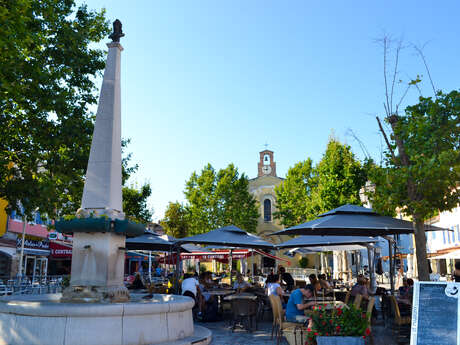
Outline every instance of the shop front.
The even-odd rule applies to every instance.
[[[58,276],[70,274],[71,269],[72,251],[72,247],[70,243],[50,241],[50,258],[48,272],[49,275],[58,275]]]
[[[48,240],[38,237],[29,235],[25,235],[23,258],[23,274],[32,281],[38,281],[46,279],[48,267],[48,257],[50,253]],[[22,239],[20,235],[17,238],[16,245],[18,256],[20,255],[22,243]]]

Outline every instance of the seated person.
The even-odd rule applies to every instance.
[[[140,273],[136,273],[135,278],[133,282],[130,287],[132,289],[145,289],[145,287],[142,281]]]
[[[286,306],[286,320],[289,322],[296,322],[303,323],[309,318],[305,315],[304,310],[316,305],[316,301],[311,301],[306,303],[302,303],[304,298],[312,298],[314,293],[314,286],[308,285],[304,288],[300,288],[292,291],[291,295]]]
[[[237,293],[241,293],[244,292],[250,288],[250,284],[245,281],[243,275],[240,273],[238,273],[236,277],[236,282],[235,280],[233,288],[237,290]]]
[[[332,290],[332,289],[329,283],[325,274],[321,274],[318,276],[318,280],[321,286],[321,288],[325,290],[325,292]]]
[[[280,285],[280,276],[278,275],[274,275],[272,279],[272,281],[268,282],[267,285],[266,291],[268,296],[272,295],[276,295],[277,296],[282,297],[284,294],[283,290]]]
[[[364,299],[369,299],[368,288],[367,290],[366,283],[366,278],[361,274],[359,274],[357,278],[357,282],[353,287],[351,291],[351,295],[352,297],[356,297],[356,295],[360,294],[362,295]]]
[[[207,287],[208,285],[206,281],[207,273],[202,273],[200,274],[199,283],[200,294],[199,301],[199,306],[200,312],[204,313],[206,309],[206,303],[211,303],[213,299],[214,296],[211,296],[209,292],[207,291]]]
[[[454,273],[452,279],[455,282],[460,282],[460,261],[456,261],[458,262],[455,262],[455,268]]]
[[[406,295],[408,290],[407,278],[404,277],[403,280],[403,285],[399,287],[399,296],[402,297]]]
[[[200,292],[199,283],[193,274],[188,273],[184,275],[184,278],[181,285],[182,291],[182,295],[190,297],[195,301],[195,306],[197,306],[199,301],[198,296]]]
[[[400,301],[407,304],[412,304],[413,292],[413,286],[414,282],[413,279],[410,278],[406,280],[407,288],[404,294],[400,294],[399,302]]]
[[[279,273],[281,278],[281,282],[287,287],[285,288],[289,291],[292,291],[295,283],[293,278],[291,274],[285,271],[285,267],[281,266],[279,268]]]
[[[309,276],[310,284],[314,286],[318,280],[316,274],[310,274]]]

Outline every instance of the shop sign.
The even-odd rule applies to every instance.
[[[50,246],[51,256],[55,258],[69,258],[69,260],[72,256],[72,247],[65,246],[51,241]]]
[[[38,237],[27,235],[25,237],[24,247],[26,248],[35,249],[45,249],[45,250],[49,249],[49,241],[45,239]],[[22,236],[18,236],[16,241],[17,247],[17,248],[21,248],[22,244]]]

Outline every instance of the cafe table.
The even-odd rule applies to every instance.
[[[326,310],[331,310],[335,308],[348,308],[348,307],[344,302],[340,301],[325,301],[325,302],[317,300],[317,306],[320,306]]]
[[[222,303],[224,297],[235,293],[235,290],[231,289],[215,289],[211,290],[206,290],[208,291],[204,292],[210,296],[214,296],[216,297],[218,302],[219,310],[222,314],[223,310]]]
[[[257,296],[251,293],[237,293],[239,294],[235,294],[229,295],[225,297],[224,298],[225,301],[230,301],[236,299],[255,300],[257,300]]]

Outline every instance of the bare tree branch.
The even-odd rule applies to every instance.
[[[387,74],[387,59],[389,40],[388,35],[383,38],[383,47],[384,67],[383,65],[384,70],[384,74],[385,92],[386,104],[385,109],[388,117],[392,114],[388,112],[391,111],[391,110],[389,106],[389,95],[388,91]]]
[[[395,63],[393,77],[391,89],[390,100],[390,110],[393,111],[393,102],[394,88],[396,77],[398,73],[397,69],[398,67],[399,59],[399,55],[402,48],[402,40],[399,40],[398,45],[396,49],[395,59]],[[397,109],[396,107],[396,111],[397,113]]]
[[[384,138],[388,148],[391,154],[393,160],[396,162],[396,158],[393,149],[383,128],[380,120],[378,116],[376,116],[377,121],[381,132]]]
[[[398,115],[399,107],[407,94],[411,86],[411,84],[409,84],[405,90],[399,102],[396,106],[395,111],[396,115],[397,113]],[[418,88],[417,84],[414,85]]]
[[[369,158],[371,157],[367,149],[364,144],[358,137],[351,128],[348,128],[346,135],[350,135],[354,138],[353,139],[357,141],[361,148],[363,152],[363,154],[367,157],[365,158]]]
[[[427,64],[426,59],[423,53],[423,48],[425,47],[420,47],[414,44],[412,45],[422,60],[424,64],[426,70],[428,74],[429,79],[433,90],[434,95],[436,98],[436,89],[433,80],[431,76],[430,70]]]

